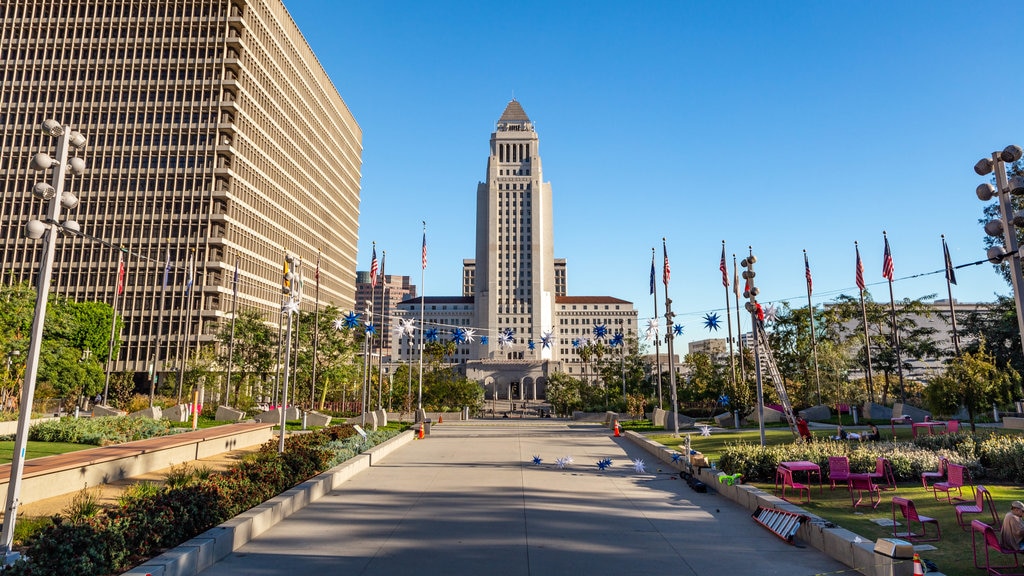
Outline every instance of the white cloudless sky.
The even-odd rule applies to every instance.
[[[517,98],[537,128],[545,180],[552,183],[556,257],[567,258],[569,295],[609,295],[634,302],[643,321],[655,314],[649,283],[652,247],[657,250],[659,316],[664,314],[661,241],[666,237],[672,272],[669,293],[686,341],[725,336],[725,294],[718,265],[725,239],[731,280],[732,253],[741,259],[753,248],[761,302],[807,306],[803,251],[808,250],[816,306],[856,291],[854,241],[858,241],[872,298],[888,303],[888,287],[881,275],[884,229],[888,234],[895,266],[895,298],[946,297],[940,234],[946,236],[955,266],[984,259],[981,201],[976,196],[975,161],[1010,144],[1024,144],[1024,76],[1019,65],[1024,3],[980,5],[968,2],[655,1],[634,3],[602,1],[414,1],[370,2],[285,0],[286,6],[364,132],[359,252],[360,269],[369,269],[371,240],[387,255],[387,273],[420,278],[421,221],[426,221],[429,258],[425,284],[426,295],[461,295],[461,260],[474,257],[476,184],[485,178],[489,136],[509,100]],[[986,302],[1011,290],[989,264],[959,268],[952,296],[962,302]],[[707,314],[718,314],[722,328],[716,332],[703,326]]]

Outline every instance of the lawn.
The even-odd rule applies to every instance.
[[[26,459],[30,459],[66,453],[85,449],[96,448],[96,445],[69,443],[41,442],[28,441],[26,449]],[[0,464],[7,464],[11,463],[13,457],[14,441],[0,441]]]
[[[981,570],[974,568],[971,547],[971,532],[962,530],[957,524],[954,508],[942,495],[937,501],[931,491],[923,488],[919,482],[905,482],[899,484],[896,492],[881,492],[881,501],[875,509],[862,505],[854,510],[848,488],[839,485],[834,492],[828,488],[827,470],[821,470],[825,487],[822,493],[816,486],[811,492],[811,502],[799,505],[804,509],[856,534],[869,541],[893,536],[893,528],[880,526],[871,520],[892,518],[891,496],[897,495],[914,501],[919,514],[938,519],[942,532],[941,541],[922,543],[935,546],[936,550],[922,551],[921,556],[934,562],[940,571],[946,574],[983,574]],[[704,437],[699,431],[689,432],[691,448],[705,454],[710,461],[717,461],[726,445],[740,443],[760,444],[759,430],[745,430],[716,432]],[[1024,500],[1024,490],[1021,486],[982,483],[992,494],[1000,520],[1009,509],[1009,503],[1014,500]],[[766,429],[766,444],[772,445],[791,443],[795,439],[789,429]],[[648,435],[651,439],[673,448],[685,446],[685,433],[677,438],[660,432]],[[912,438],[910,427],[897,427],[897,440],[908,441]],[[774,493],[775,487],[771,484],[753,483],[767,493]],[[975,515],[966,518],[992,522],[990,514],[985,516]],[[831,430],[816,430],[815,435],[825,437],[835,433]],[[886,439],[891,435],[889,426],[878,426]],[[904,520],[896,513],[901,526],[896,530],[901,532],[906,529]],[[973,500],[973,492],[967,489],[964,496]],[[934,532],[934,526],[928,526],[930,535]],[[802,475],[798,475],[798,481],[802,481]]]

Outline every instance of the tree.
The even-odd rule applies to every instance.
[[[556,415],[566,415],[583,408],[583,399],[580,393],[582,386],[580,381],[562,372],[556,372],[551,374],[547,384],[546,397]]]
[[[962,347],[963,351],[978,352],[983,340],[987,350],[994,358],[996,366],[1010,366],[1019,373],[1024,372],[1024,356],[1021,345],[1021,336],[1017,320],[1016,304],[1011,296],[997,296],[997,300],[988,308],[971,311],[962,318],[959,326],[961,335],[966,342]],[[1018,393],[1018,397],[1024,397]]]
[[[991,220],[1001,220],[1000,208],[998,201],[984,205],[982,216],[977,222],[983,226]],[[994,265],[995,272],[1000,275],[1007,284],[1012,287],[1012,282],[1010,276],[1010,267],[1007,260]],[[986,234],[983,238],[983,243],[986,250],[994,246],[1003,246],[1004,240],[1003,236],[990,236]],[[1024,160],[1019,160],[1008,167],[1009,177],[1024,176]],[[1018,196],[1010,196],[1014,214],[1024,209],[1024,197]],[[1024,228],[1014,227],[1019,247],[1024,244]],[[993,176],[992,183],[996,182]]]
[[[976,414],[992,403],[1008,403],[1020,385],[1020,374],[1010,367],[1003,369],[999,368],[993,355],[987,352],[983,339],[976,352],[964,352],[948,364],[944,373],[933,379],[924,392],[926,400],[934,411],[951,415],[955,413],[961,404],[966,408],[972,431],[976,431],[975,420]]]
[[[228,385],[232,397],[228,403],[238,406],[239,396],[243,384],[253,385],[253,379],[257,382],[256,388],[262,391],[262,386],[274,366],[276,350],[276,336],[262,314],[256,310],[243,310],[235,319],[234,345],[231,357],[233,382]],[[223,345],[220,349],[221,353],[219,360],[222,366],[228,366],[228,348],[232,339],[230,323],[223,323],[217,337]]]

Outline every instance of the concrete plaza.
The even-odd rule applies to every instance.
[[[606,428],[547,420],[497,420],[436,424],[427,439],[411,442],[273,527],[205,571],[202,576],[341,574],[381,575],[418,574],[474,575],[650,574],[713,575],[811,575],[849,570],[811,547],[789,545],[753,521],[747,511],[715,493],[695,493],[673,473],[624,438],[613,438]],[[633,459],[646,460],[647,472],[637,473],[633,467]],[[560,469],[554,461],[570,455],[574,463]],[[608,458],[613,463],[606,471],[598,470],[597,461]],[[542,457],[542,464],[532,464],[534,455]]]

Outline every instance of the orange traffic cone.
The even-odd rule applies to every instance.
[[[615,437],[619,437],[621,436],[620,431],[620,427],[618,421],[616,420],[618,419],[614,420],[614,435]]]
[[[418,439],[423,439],[424,437],[424,423],[423,425],[422,421],[418,432]]]
[[[443,422],[443,415],[439,415],[438,420],[438,424],[444,423]]]
[[[922,562],[918,553],[915,553],[913,557],[913,564],[914,568],[913,575],[916,576],[924,576],[925,574]]]

